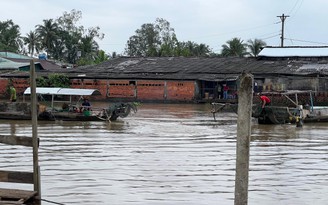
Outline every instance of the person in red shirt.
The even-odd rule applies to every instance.
[[[228,92],[229,88],[227,84],[223,84],[223,99],[228,99]]]
[[[266,105],[270,105],[271,103],[270,97],[269,99],[267,96],[259,94],[259,96],[262,102],[262,107],[263,109]]]

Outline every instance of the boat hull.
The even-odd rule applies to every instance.
[[[275,106],[267,106],[263,109],[257,108],[257,110],[253,111],[253,117],[257,118],[259,124],[276,124],[295,123],[300,121],[300,120],[304,122],[305,123],[324,122],[328,122],[328,114],[322,114],[328,111],[326,110],[321,110],[320,112],[316,111],[316,112],[305,109],[300,110],[296,108],[283,107]],[[299,113],[302,112],[301,114]]]
[[[83,111],[70,109],[66,110],[56,110],[52,109],[48,110],[43,106],[38,106],[38,120],[49,121],[54,121],[58,120],[65,121],[115,121],[119,117],[123,118],[128,116],[132,110],[136,113],[136,107],[129,103],[118,103],[112,105],[107,108],[91,110],[87,110]],[[6,102],[2,102],[0,105],[0,119],[13,120],[31,120],[30,103],[20,102],[10,103]]]

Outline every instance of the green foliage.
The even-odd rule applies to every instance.
[[[140,29],[135,30],[135,35],[130,37],[127,43],[126,52],[129,56],[160,56],[161,53],[169,54],[171,51],[170,47],[175,44],[176,38],[174,31],[174,29],[170,27],[170,23],[163,19],[157,18],[154,24],[150,24],[152,23],[143,24]]]
[[[21,37],[20,36],[20,28],[18,25],[14,24],[12,20],[8,20],[6,21],[0,21],[0,50],[3,51],[19,52],[23,46],[23,42]]]
[[[248,40],[248,44],[247,46],[250,52],[249,53],[251,56],[256,57],[257,57],[260,52],[266,45],[266,44],[263,40],[257,39],[253,39],[255,40]]]
[[[59,34],[60,32],[58,24],[52,19],[47,19],[43,20],[43,25],[37,25],[36,28],[36,32],[40,39],[41,47],[41,49],[43,49],[48,53],[48,57],[52,56],[55,52],[55,48],[57,44],[57,39],[59,39]]]
[[[176,46],[175,52],[176,56],[183,56],[187,57],[196,56],[207,56],[209,55],[211,51],[207,45],[203,44],[199,44],[189,41],[187,42],[179,42],[177,48]]]
[[[85,57],[80,58],[77,62],[78,65],[81,66],[95,64],[99,64],[101,63],[109,60],[109,55],[106,54],[105,51],[101,50],[99,50],[94,57],[94,55],[83,56]]]
[[[150,24],[152,23],[143,24],[140,29],[136,30],[134,35],[129,38],[125,51],[127,55],[132,56],[158,57],[165,56],[187,56],[185,57],[194,56],[208,56],[211,51],[207,45],[203,44],[198,44],[190,41],[186,42],[179,42],[177,38],[173,28],[171,28],[169,22],[161,18],[157,18],[154,24]]]
[[[67,76],[63,74],[50,74],[48,77],[48,83],[50,86],[51,87],[68,87],[70,86],[70,82],[68,76]]]
[[[91,65],[95,64],[94,63],[94,60],[90,58],[84,57],[81,58],[77,60],[79,61],[76,62],[78,66]]]
[[[48,57],[58,60],[64,61],[72,64],[76,64],[79,58],[86,59],[80,61],[91,63],[89,64],[95,63],[89,59],[95,59],[99,48],[99,46],[95,40],[97,38],[101,40],[104,36],[104,34],[100,33],[100,27],[93,27],[86,29],[82,26],[77,26],[78,22],[82,17],[82,11],[71,10],[70,13],[64,11],[63,15],[56,19],[49,19],[43,20],[43,24],[37,25],[36,28],[36,33],[39,38],[40,42],[40,48],[45,50],[48,54]]]
[[[27,45],[28,49],[28,51],[31,55],[32,57],[34,53],[34,51],[39,52],[40,48],[41,50],[41,45],[39,37],[35,31],[31,31],[25,36],[27,37],[23,37],[24,44]]]
[[[105,55],[105,51],[101,50],[99,50],[95,59],[95,63],[98,64],[109,60],[109,57],[106,53]]]
[[[47,77],[49,78],[39,77],[36,79],[36,83],[37,87],[61,87],[66,88],[70,86],[70,82],[68,76],[67,76],[63,74],[51,74]]]
[[[247,53],[247,44],[243,43],[243,40],[242,40],[238,38],[233,38],[233,39],[226,42],[226,44],[222,45],[222,53],[221,51],[222,56],[226,56],[224,57],[231,56],[242,57],[246,55]]]
[[[39,87],[49,87],[47,79],[46,79],[43,77],[40,77],[36,78],[36,86]]]

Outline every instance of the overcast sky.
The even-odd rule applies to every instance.
[[[124,51],[127,41],[142,24],[155,22],[156,18],[162,18],[168,21],[175,32],[179,41],[190,41],[207,44],[216,53],[221,52],[222,45],[236,36],[245,42],[250,39],[258,38],[264,40],[270,46],[280,46],[281,22],[279,17],[283,14],[291,16],[285,19],[285,45],[310,45],[314,46],[323,45],[328,45],[328,0],[27,0],[0,0],[1,4],[0,21],[12,19],[15,24],[19,25],[23,36],[31,30],[35,30],[35,25],[42,24],[44,19],[57,18],[65,12],[69,12],[73,9],[82,11],[82,18],[79,23],[86,28],[99,26],[101,32],[105,34],[104,40],[99,41],[100,48],[109,53],[115,51],[120,54]]]

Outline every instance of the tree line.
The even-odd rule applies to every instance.
[[[236,37],[226,42],[226,44],[222,45],[222,50],[220,54],[215,53],[205,44],[200,44],[190,41],[184,42],[178,41],[177,37],[173,28],[170,27],[170,23],[164,19],[158,17],[154,23],[143,24],[140,29],[136,30],[134,35],[129,38],[125,51],[128,56],[148,56],[152,57],[173,56],[222,56],[226,57],[231,56],[239,56],[237,57],[251,56],[256,57],[261,50],[266,44],[263,40],[259,39],[249,40],[245,43],[242,39]]]
[[[103,39],[104,35],[100,31],[100,27],[91,27],[87,29],[82,26],[77,26],[78,21],[82,18],[82,12],[80,11],[73,10],[70,12],[64,12],[63,15],[55,19],[46,19],[40,24],[36,25],[34,30],[32,30],[24,36],[21,35],[19,26],[15,24],[12,20],[0,21],[0,51],[7,51],[24,54],[29,54],[32,56],[36,53],[43,52],[47,53],[48,58],[65,62],[72,64],[76,64],[83,65],[97,63],[108,59],[108,58],[104,51],[100,50],[96,39]]]
[[[9,51],[34,56],[35,53],[46,52],[49,58],[73,64],[83,65],[100,63],[109,59],[109,55],[101,50],[96,40],[102,40],[104,36],[99,27],[93,27],[86,29],[82,26],[77,26],[77,24],[82,17],[82,11],[72,10],[55,19],[46,19],[40,24],[36,25],[34,30],[32,30],[24,36],[21,35],[19,26],[15,24],[12,20],[0,21],[0,51]],[[208,45],[201,43],[200,44],[190,41],[179,41],[174,30],[166,20],[158,17],[154,23],[145,23],[127,40],[124,55],[135,57],[151,57],[180,56],[191,57],[196,56],[200,57],[205,56],[236,56],[240,57],[247,56],[252,56],[256,57],[260,51],[267,44],[259,39],[249,40],[245,43],[242,39],[236,37],[229,40],[222,47],[221,53],[215,53],[210,49]],[[116,53],[113,52],[112,57],[117,57]]]

